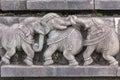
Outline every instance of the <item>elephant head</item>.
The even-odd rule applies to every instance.
[[[28,17],[30,18],[27,18],[22,21],[21,20],[21,24],[25,27],[23,28],[26,28],[26,30],[23,30],[27,37],[28,36],[32,34],[34,33],[32,32],[35,32],[39,34],[39,42],[38,43],[34,43],[33,46],[34,51],[36,51],[37,52],[42,50],[44,42],[44,30],[43,26],[41,26],[40,22],[40,18],[32,17]]]
[[[63,17],[61,17],[57,14],[55,13],[50,13],[46,14],[46,15],[42,17],[41,21],[40,21],[42,26],[43,26],[45,30],[45,34],[48,34],[51,30],[55,29],[62,30],[66,29],[69,25],[75,24],[75,20],[74,22],[69,15],[67,18]]]

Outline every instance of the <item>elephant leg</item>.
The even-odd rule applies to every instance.
[[[9,61],[11,57],[15,54],[16,50],[15,48],[10,48],[12,49],[7,49],[5,54],[2,58],[2,64],[7,64],[5,65],[10,64],[10,61]]]
[[[48,65],[53,64],[52,55],[57,49],[57,45],[53,45],[53,44],[49,46],[45,52],[44,55],[45,60],[44,65]]]
[[[118,61],[112,56],[108,54],[104,53],[103,54],[103,58],[108,61],[109,61],[110,65],[113,66],[118,66]]]
[[[30,66],[33,65],[33,61],[34,53],[33,49],[30,47],[32,46],[26,43],[25,43],[21,45],[23,46],[22,47],[24,51],[27,55],[27,56],[24,61],[26,64]]]
[[[72,54],[71,50],[65,50],[63,53],[64,57],[69,61],[69,65],[73,65],[72,66],[78,65],[78,63],[75,58],[76,57]]]
[[[93,52],[95,49],[95,45],[91,45],[93,46],[87,46],[87,47],[83,54],[84,62],[85,60],[84,65],[86,66],[92,63],[93,61],[92,57],[91,56]]]

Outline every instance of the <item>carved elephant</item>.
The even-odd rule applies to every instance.
[[[75,22],[80,24],[84,27],[86,28],[84,29],[88,30],[88,33],[87,38],[84,42],[83,45],[86,46],[87,46],[87,48],[84,52],[83,54],[84,60],[84,62],[85,60],[84,65],[88,65],[92,63],[93,62],[93,58],[92,60],[91,56],[94,50],[96,50],[98,52],[102,53],[103,58],[109,62],[110,64],[110,65],[114,66],[118,66],[118,62],[113,56],[117,54],[119,51],[119,42],[118,37],[114,29],[108,26],[110,26],[110,25],[105,23],[105,22],[98,18],[85,19],[77,18],[77,16],[73,16]]]
[[[44,16],[43,17],[41,20],[41,24],[44,26],[46,34],[48,34],[48,36],[47,43],[48,47],[46,51],[44,53],[45,62],[44,65],[48,65],[53,64],[52,55],[52,53],[53,55],[55,51],[58,50],[62,52],[63,52],[64,57],[69,61],[69,65],[78,65],[78,63],[75,58],[75,55],[79,53],[82,48],[83,44],[82,46],[82,36],[80,32],[80,31],[73,27],[67,27],[73,24],[75,24],[73,20],[72,22],[72,19],[69,18],[71,17],[63,18],[58,15],[54,13],[49,13]]]
[[[41,19],[33,18],[26,18],[26,19],[21,22],[22,23],[17,23],[13,25],[12,26],[7,28],[3,30],[1,43],[2,41],[2,46],[6,51],[5,55],[2,58],[2,63],[6,64],[10,64],[10,59],[16,52],[16,48],[20,50],[22,48],[27,55],[27,56],[24,61],[27,65],[33,65],[34,50],[35,51],[39,51],[41,50],[43,46],[44,36],[44,30],[43,26],[40,25],[39,20]],[[39,35],[39,43],[37,44],[33,42],[33,36],[34,32],[37,32]],[[40,46],[37,45],[41,44],[40,45]]]

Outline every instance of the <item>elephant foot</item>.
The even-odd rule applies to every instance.
[[[31,60],[27,59],[24,60],[24,61],[28,66],[32,66],[33,64],[33,62]]]
[[[46,60],[44,63],[44,65],[50,65],[54,63],[53,60]]]
[[[9,59],[8,59],[4,57],[3,56],[1,63],[3,65],[9,65],[10,63]]]
[[[87,58],[89,59],[85,59],[84,66],[88,66],[89,65],[93,62],[93,59],[91,58]]]
[[[118,67],[119,66],[117,61],[113,61],[115,62],[110,63],[110,66],[113,66]]]
[[[70,61],[69,65],[72,66],[78,66],[79,64],[75,59],[74,61]]]

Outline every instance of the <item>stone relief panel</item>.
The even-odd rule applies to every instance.
[[[41,17],[0,17],[0,46],[1,64],[4,65],[8,64],[21,65],[26,65],[24,64],[31,65],[107,65],[118,66],[119,58],[115,56],[119,52],[119,40],[118,36],[119,34],[118,27],[119,20],[115,18],[95,18],[93,17],[89,18],[79,17],[72,15],[68,15],[67,17],[61,16],[55,13],[49,13]],[[114,23],[117,21],[116,20],[118,21],[118,23]]]

